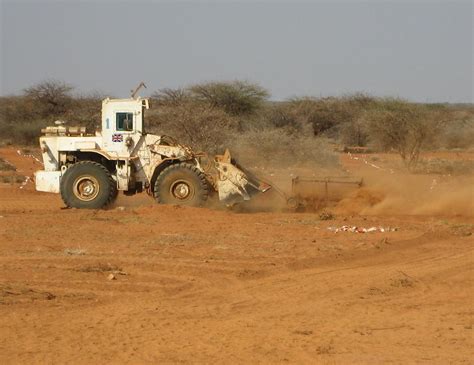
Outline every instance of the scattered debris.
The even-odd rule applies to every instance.
[[[345,226],[337,227],[328,227],[328,231],[329,230],[335,233],[342,232],[362,233],[385,232],[393,232],[398,231],[398,227],[370,227],[368,228],[355,226],[351,226],[343,225]]]
[[[66,248],[64,251],[65,254],[68,255],[75,255],[79,256],[81,255],[85,255],[86,251],[86,250],[78,248],[74,249],[75,248]]]
[[[128,275],[128,273],[123,271],[113,271],[113,274],[118,275],[124,275],[124,276]]]
[[[44,165],[42,161],[32,154],[28,153],[30,151],[22,151],[19,149],[16,151],[19,156],[31,158],[36,162],[42,165]],[[19,188],[22,189],[30,182],[34,182],[33,181],[34,178],[31,176],[25,176],[25,179],[21,181],[17,181],[21,183],[21,184]]]
[[[28,153],[24,153],[20,150],[19,149],[16,151],[19,156],[32,158],[34,160],[39,163],[39,164],[44,165],[42,161],[32,154]]]
[[[394,287],[399,287],[406,288],[413,287],[414,285],[414,280],[410,279],[412,278],[405,277],[407,278],[402,278],[392,279],[392,281],[390,285]]]
[[[389,330],[397,330],[405,328],[413,329],[412,327],[405,325],[397,325],[399,326],[385,327],[374,328],[370,328],[356,329],[352,331],[362,336],[367,335],[372,335],[373,330],[374,331]]]
[[[127,209],[123,206],[119,206],[115,208],[115,210],[120,211],[124,211]]]
[[[335,218],[333,213],[332,213],[328,211],[322,211],[319,216],[320,220],[333,220]]]
[[[370,287],[368,290],[368,295],[381,295],[385,294],[385,292],[384,290],[377,287]]]
[[[453,225],[453,226],[449,228],[453,235],[457,236],[466,237],[471,236],[474,229],[474,225],[468,224],[459,224],[457,225]]]
[[[294,334],[303,335],[307,336],[313,334],[313,331],[309,330],[297,330],[293,331]]]
[[[35,289],[26,286],[20,285],[15,285],[13,286],[0,284],[0,304],[10,304],[25,303],[32,302],[38,300],[47,300],[47,301],[55,299],[57,296],[49,292]]]
[[[395,287],[399,287],[406,288],[413,287],[418,281],[418,280],[402,271],[398,272],[404,276],[402,278],[398,277],[394,279],[391,280],[391,286]]]
[[[107,278],[109,280],[116,280],[116,276],[112,273],[110,273]]]
[[[84,272],[104,272],[121,273],[123,272],[121,268],[115,265],[109,263],[105,264],[101,263],[98,263],[98,264],[81,267],[77,269],[75,269],[75,271]]]
[[[20,187],[18,188],[22,189],[24,188],[26,184],[30,181],[32,181],[32,178],[28,176],[26,176],[26,179],[22,182]]]
[[[383,168],[372,163],[368,161],[367,160],[364,156],[358,157],[353,156],[351,153],[352,152],[347,152],[348,157],[352,160],[360,160],[365,163],[365,164],[382,171],[387,171],[391,174],[395,173],[394,172],[394,170],[390,168],[390,169]]]
[[[381,239],[379,243],[382,244],[387,244],[387,245],[391,244],[387,237],[383,237],[385,238]]]

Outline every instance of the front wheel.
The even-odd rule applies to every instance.
[[[196,166],[188,163],[179,163],[168,166],[161,172],[156,180],[154,188],[154,197],[158,203],[182,205],[198,207],[203,205],[208,197],[208,184],[204,175]]]
[[[109,172],[104,166],[98,163],[90,161],[84,161],[75,164],[68,168],[61,179],[60,188],[61,196],[64,202],[68,207],[92,209],[101,209],[108,205],[116,198],[117,194],[116,184]]]

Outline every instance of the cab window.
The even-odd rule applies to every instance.
[[[119,131],[132,131],[133,129],[133,113],[119,112],[117,113],[116,114],[116,130]]]

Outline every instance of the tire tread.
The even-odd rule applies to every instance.
[[[78,166],[91,165],[95,166],[101,169],[105,173],[108,178],[110,187],[111,187],[108,197],[106,201],[99,209],[104,208],[110,205],[114,201],[117,196],[117,190],[116,183],[109,171],[106,167],[99,163],[92,161],[81,161],[76,163],[70,167],[66,170],[66,174],[69,169],[76,169]],[[63,202],[69,207],[73,207],[74,203],[71,196],[66,192],[66,188],[67,188],[65,183],[63,183],[65,174],[64,174],[60,184],[60,192]]]
[[[164,169],[158,176],[155,182],[154,190],[153,194],[155,199],[158,203],[162,203],[162,199],[160,196],[160,186],[164,178],[170,173],[184,169],[186,169],[190,171],[197,176],[199,180],[200,198],[200,202],[199,206],[203,205],[208,198],[209,194],[209,185],[206,179],[204,174],[194,165],[190,163],[176,163],[169,166]]]

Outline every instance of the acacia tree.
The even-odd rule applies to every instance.
[[[268,91],[256,84],[245,81],[233,81],[229,82],[212,82],[194,85],[188,89],[192,97],[197,100],[205,101],[213,107],[222,109],[230,115],[239,116],[247,116],[253,114],[263,106],[269,95]]]
[[[169,88],[164,88],[159,90],[152,93],[151,98],[157,101],[161,105],[170,105],[177,106],[189,101],[191,97],[189,91],[183,88],[175,88],[177,89]]]
[[[149,128],[151,132],[170,135],[178,140],[182,143],[187,144],[197,150],[204,151],[211,153],[217,153],[223,151],[228,140],[237,130],[238,120],[220,109],[215,109],[204,103],[197,103],[193,101],[189,101],[178,105],[165,105],[160,108],[159,112],[148,117]]]
[[[45,115],[60,115],[66,112],[72,101],[71,93],[74,87],[61,81],[55,80],[47,80],[25,89],[24,92],[25,96],[32,99],[40,109],[41,113]]]
[[[398,152],[407,168],[411,169],[415,167],[419,160],[420,153],[425,146],[439,131],[444,121],[444,112],[442,108],[430,108],[425,105],[413,104],[400,99],[387,98],[380,101],[377,106],[369,110],[362,116],[363,120],[366,124],[370,140],[384,150],[394,149]]]

